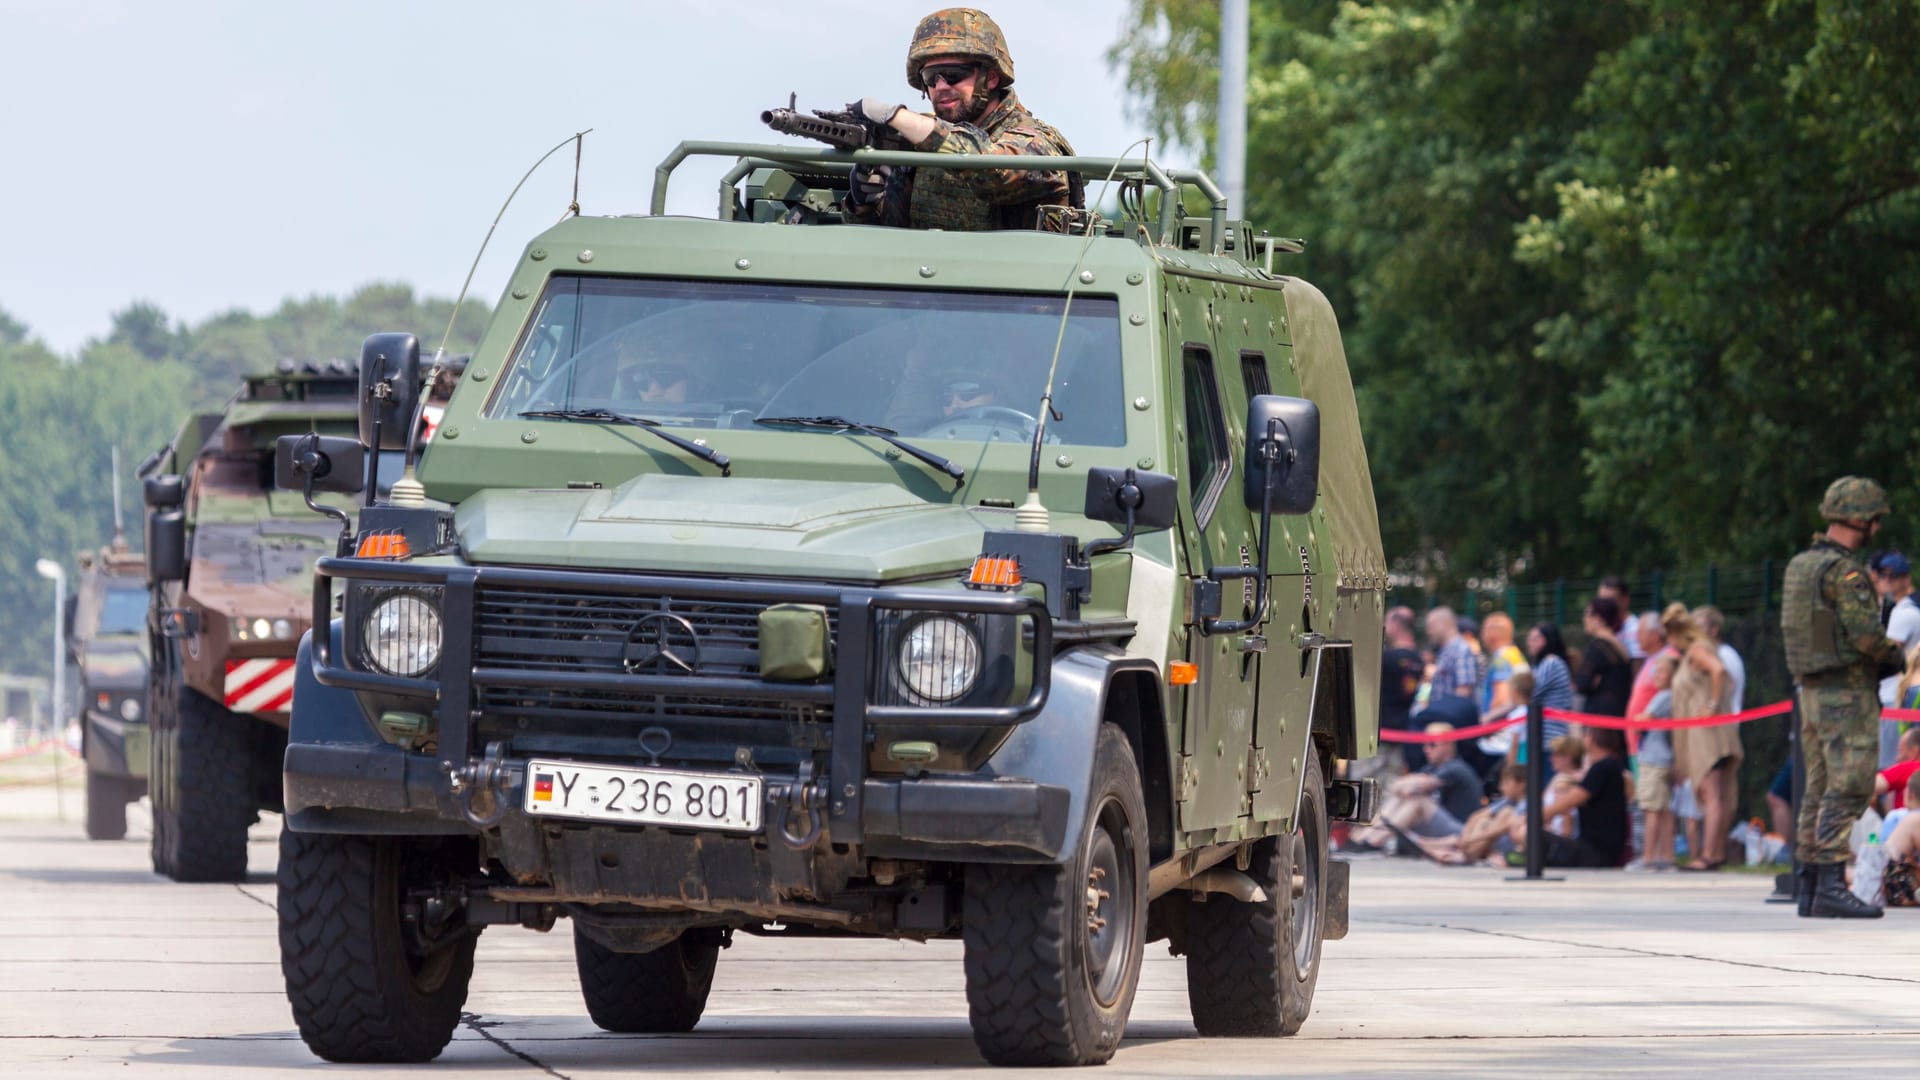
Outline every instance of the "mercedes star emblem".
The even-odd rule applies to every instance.
[[[692,675],[700,668],[701,646],[697,631],[687,619],[667,612],[656,612],[645,615],[636,622],[627,634],[621,656],[625,670],[632,674]]]

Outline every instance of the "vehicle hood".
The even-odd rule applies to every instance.
[[[87,644],[83,661],[86,684],[97,688],[136,687],[146,684],[148,664],[144,646],[144,637],[137,639],[127,636],[98,637]]]
[[[820,578],[877,582],[930,576],[960,570],[978,554],[984,530],[1013,527],[1013,511],[933,503],[888,484],[644,475],[609,490],[488,490],[462,502],[456,518],[465,556],[473,562],[714,574]]]

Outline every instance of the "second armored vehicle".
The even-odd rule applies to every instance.
[[[146,793],[149,749],[146,711],[148,692],[148,590],[142,556],[128,551],[123,541],[97,550],[81,552],[73,613],[69,621],[69,646],[79,673],[84,722],[82,740],[86,769],[85,835],[94,840],[120,839],[126,834],[126,806]]]

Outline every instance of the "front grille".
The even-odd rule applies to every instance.
[[[759,614],[768,604],[756,601],[686,599],[663,595],[599,594],[488,584],[477,591],[473,628],[475,667],[526,673],[537,683],[539,673],[572,672],[683,677],[689,679],[759,679]],[[538,687],[513,683],[476,686],[481,709],[491,714],[559,719],[615,714],[649,719],[789,721],[814,719],[821,710],[809,705],[694,692],[642,695],[599,689]],[[830,631],[837,631],[837,612],[829,611]]]

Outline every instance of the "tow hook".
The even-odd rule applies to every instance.
[[[483,759],[469,761],[465,766],[457,769],[450,762],[442,761],[441,768],[448,776],[448,786],[464,818],[477,829],[492,829],[505,817],[509,804],[508,789],[513,775],[504,757],[504,742],[494,740],[488,744]],[[483,815],[475,809],[476,796],[485,792],[492,808]]]
[[[801,761],[795,782],[781,790],[779,785],[772,785],[774,798],[779,801],[779,814],[777,828],[781,838],[789,847],[799,850],[811,847],[821,835],[823,825],[820,809],[826,798],[826,785],[813,781],[813,764],[810,759]],[[803,835],[792,832],[791,820],[795,814],[806,814],[807,827]]]

